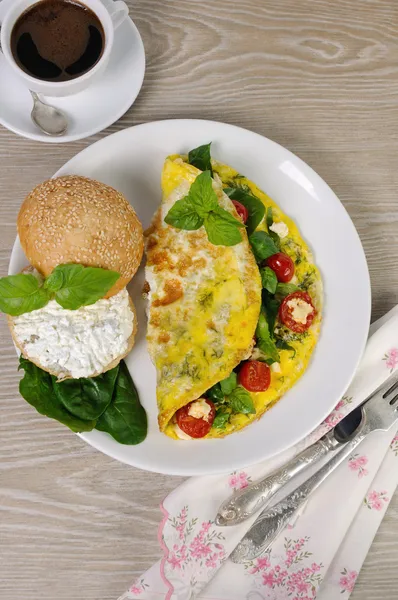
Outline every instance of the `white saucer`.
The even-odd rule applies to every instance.
[[[129,18],[118,27],[109,63],[102,79],[80,93],[65,98],[42,98],[53,105],[65,111],[69,120],[69,128],[66,135],[59,137],[50,137],[40,132],[31,120],[32,100],[29,92],[13,73],[0,51],[0,123],[12,131],[26,138],[51,143],[60,143],[74,141],[88,137],[106,128],[118,120],[129,108],[135,100],[141,88],[145,71],[145,53],[142,39],[135,25]]]

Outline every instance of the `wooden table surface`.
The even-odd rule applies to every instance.
[[[148,59],[144,86],[135,104],[119,122],[95,137],[70,144],[47,145],[20,138],[0,126],[0,274],[5,275],[16,231],[15,222],[20,203],[33,186],[52,175],[66,161],[93,142],[120,129],[151,120],[178,117],[210,118],[246,127],[281,143],[310,164],[332,187],[346,207],[358,230],[368,258],[373,290],[373,318],[379,317],[398,302],[398,167],[398,4],[393,0],[201,0],[133,0],[130,10],[143,38]],[[17,360],[4,319],[1,319],[0,446],[0,599],[4,600],[115,600],[130,580],[147,568],[161,555],[155,535],[160,518],[159,503],[181,480],[135,470],[98,453],[59,424],[41,417],[18,396]],[[352,596],[354,600],[396,600],[398,587],[398,498],[396,494],[371,550]]]

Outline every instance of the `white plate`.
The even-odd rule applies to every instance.
[[[118,460],[146,470],[178,475],[208,474],[238,469],[276,454],[295,444],[318,425],[334,407],[350,383],[362,354],[367,337],[370,314],[370,285],[367,265],[359,237],[345,209],[327,184],[306,164],[287,150],[268,139],[247,130],[221,123],[197,120],[171,120],[145,124],[116,133],[85,149],[60,169],[56,175],[79,174],[97,179],[113,186],[124,193],[136,210],[144,228],[148,226],[160,200],[160,175],[164,160],[168,154],[185,152],[201,144],[212,141],[212,156],[242,172],[269,194],[296,223],[312,248],[323,278],[325,294],[324,318],[320,338],[308,369],[296,385],[262,418],[245,429],[222,440],[175,441],[160,433],[157,424],[157,410],[155,394],[155,371],[147,352],[145,337],[146,323],[144,302],[140,297],[144,276],[142,267],[130,287],[138,311],[139,331],[137,342],[126,361],[149,417],[148,438],[140,446],[122,446],[105,433],[94,431],[80,436],[90,444]],[[17,239],[11,256],[10,273],[19,272],[27,263]]]
[[[118,120],[134,102],[141,88],[145,71],[145,55],[143,43],[138,30],[131,19],[126,19],[118,28],[109,62],[102,78],[83,91],[72,96],[61,98],[42,97],[45,101],[64,111],[68,115],[69,126],[67,134],[59,137],[50,137],[41,132],[31,121],[32,99],[30,93],[7,64],[4,57],[0,51],[0,123],[17,134],[35,140],[50,143],[69,142],[85,138],[103,130]]]

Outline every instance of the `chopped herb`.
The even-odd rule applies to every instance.
[[[201,307],[205,310],[211,307],[213,300],[214,295],[212,291],[208,291],[210,292],[205,292],[199,296],[199,297],[198,301]]]

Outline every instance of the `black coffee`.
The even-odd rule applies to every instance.
[[[14,26],[11,36],[11,48],[14,58],[18,64],[26,73],[41,80],[61,82],[70,80],[78,77],[91,69],[101,57],[105,42],[105,34],[101,23],[93,11],[82,4],[68,0],[42,0],[25,11],[19,18]]]

